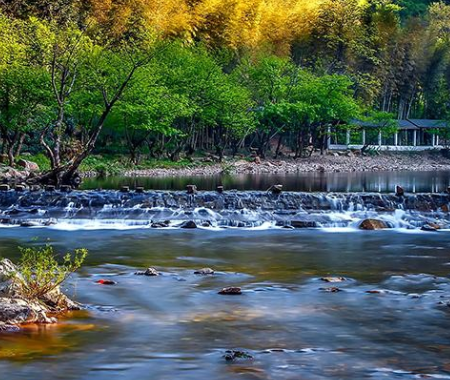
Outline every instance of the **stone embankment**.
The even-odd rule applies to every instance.
[[[232,174],[273,174],[319,172],[327,173],[340,172],[371,172],[394,171],[443,171],[450,170],[450,160],[437,153],[387,153],[371,157],[356,155],[349,152],[344,154],[336,153],[324,156],[316,155],[309,158],[295,160],[291,159],[284,159],[276,160],[270,159],[264,160],[254,159],[250,161],[246,160],[227,161],[220,164],[201,165],[201,160],[191,167],[186,168],[131,170],[121,173],[126,176],[205,176],[218,175],[223,173]]]

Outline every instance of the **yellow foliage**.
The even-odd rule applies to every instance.
[[[176,37],[188,42],[200,40],[213,47],[220,46],[226,46],[236,49],[248,47],[252,48],[269,45],[276,46],[277,51],[281,53],[288,52],[291,40],[307,34],[309,30],[310,19],[314,17],[320,5],[325,0],[89,0],[92,18],[99,24],[108,27],[108,31],[116,36],[134,28],[143,28],[163,35],[167,37]]]

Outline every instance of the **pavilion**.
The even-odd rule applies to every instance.
[[[405,151],[417,151],[437,149],[442,149],[444,145],[438,133],[436,133],[439,129],[448,128],[448,124],[444,121],[440,120],[420,119],[406,119],[404,120],[398,120],[397,131],[391,135],[386,136],[381,132],[382,125],[374,123],[356,120],[351,123],[352,127],[346,131],[341,131],[329,129],[327,145],[329,150],[361,149],[366,146],[370,146],[380,150]]]

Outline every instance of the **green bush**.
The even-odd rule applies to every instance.
[[[19,274],[13,277],[14,281],[19,285],[21,294],[25,298],[30,300],[39,299],[55,289],[73,273],[79,269],[83,263],[88,253],[86,249],[76,249],[73,254],[68,253],[62,258],[61,262],[58,262],[58,256],[56,255],[52,246],[47,245],[41,248],[27,248],[19,247],[21,257],[18,267]]]

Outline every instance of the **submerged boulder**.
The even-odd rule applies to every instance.
[[[319,290],[326,292],[333,293],[341,292],[343,290],[337,287],[328,287],[326,288],[320,288]]]
[[[379,230],[386,229],[390,228],[388,224],[385,222],[381,220],[375,219],[366,219],[361,222],[359,226],[359,229],[364,230]]]

